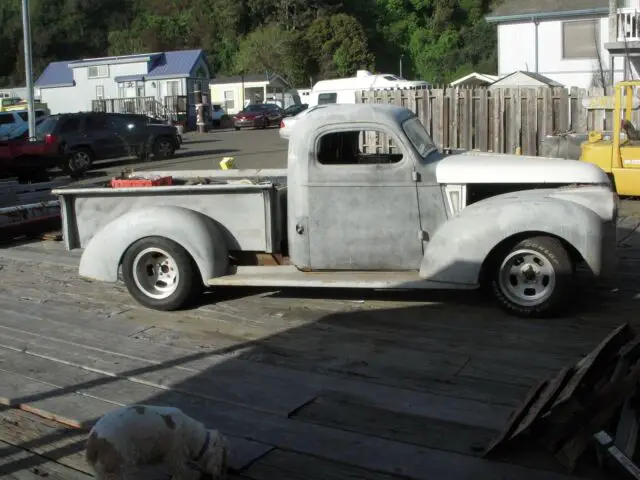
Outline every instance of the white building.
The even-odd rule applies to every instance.
[[[615,82],[623,79],[625,70],[622,58],[614,56],[609,44],[617,36],[615,11],[610,22],[609,9],[609,0],[573,0],[553,1],[505,0],[485,19],[498,25],[498,75],[502,77],[516,71],[526,71],[541,75],[568,87],[587,88],[591,86],[601,86],[602,71],[605,75],[605,80],[609,83],[612,73]],[[627,2],[640,4],[640,0],[627,0]]]
[[[222,77],[218,77],[210,81],[211,103],[222,105],[227,114],[233,114],[237,113],[250,103],[277,103],[286,108],[289,104],[297,103],[291,94],[287,94],[290,88],[289,84],[279,75],[266,74],[252,74]]]
[[[40,91],[41,102],[47,103],[52,113],[66,113],[93,110],[97,100],[102,100],[101,105],[109,104],[108,111],[123,111],[141,113],[141,105],[145,109],[151,106],[166,107],[167,100],[183,96],[188,100],[186,108],[194,103],[194,91],[199,90],[208,95],[208,85],[211,73],[203,50],[193,50],[177,51],[54,62],[48,65],[34,84]]]

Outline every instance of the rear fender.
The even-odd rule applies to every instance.
[[[548,235],[557,237],[572,246],[581,256],[594,274],[599,275],[603,266],[603,238],[606,234],[603,220],[591,210],[583,206],[572,202],[550,198],[522,203],[491,202],[483,206],[479,203],[461,211],[459,215],[447,221],[437,230],[428,244],[420,268],[420,277],[433,281],[472,284],[479,283],[482,265],[493,249],[506,240],[525,236]]]
[[[227,273],[228,261],[228,250],[221,232],[213,220],[202,214],[186,208],[174,206],[159,206],[134,210],[110,222],[95,234],[88,243],[81,257],[79,275],[83,277],[100,281],[116,282],[118,278],[118,270],[125,252],[137,240],[151,236],[160,236],[171,240],[182,246],[191,255],[199,270],[204,283],[210,279]]]

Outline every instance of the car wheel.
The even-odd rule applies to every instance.
[[[565,306],[574,283],[575,271],[574,265],[568,251],[557,238],[546,236],[539,236],[526,239],[504,250],[496,256],[490,277],[492,292],[503,309],[512,314],[525,318],[548,317],[559,313]]]
[[[182,308],[193,302],[204,289],[197,266],[186,250],[175,242],[164,237],[153,236],[141,239],[130,246],[124,254],[122,264],[122,276],[127,289],[135,300],[142,305],[155,310],[170,311]]]
[[[62,170],[72,178],[75,179],[81,178],[90,168],[94,160],[93,152],[87,148],[83,147],[79,147],[71,149],[64,154],[64,159],[62,167]]]
[[[172,140],[168,138],[161,137],[155,141],[152,150],[154,157],[158,159],[164,159],[173,158],[175,151],[175,146]]]
[[[240,129],[240,127],[236,127],[238,126],[234,127],[236,131],[239,131]]]

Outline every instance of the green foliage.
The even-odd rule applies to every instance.
[[[214,72],[218,75],[237,73],[278,73],[295,85],[306,85],[313,79],[349,76],[362,67],[395,74],[402,55],[404,76],[441,84],[473,70],[496,74],[496,31],[482,19],[489,9],[490,0],[55,0],[31,0],[34,69],[37,76],[50,61],[189,48],[205,48]],[[0,0],[0,44],[4,46],[0,59],[0,85],[19,85],[24,77],[20,0]]]

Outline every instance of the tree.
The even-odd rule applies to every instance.
[[[271,24],[255,30],[245,37],[240,43],[238,52],[235,59],[235,73],[265,73],[269,74],[276,73],[280,75],[291,84],[296,84],[304,80],[304,63],[299,46],[301,38],[296,32],[288,31],[275,24]]]
[[[340,12],[329,17],[319,17],[311,24],[307,31],[306,37],[315,62],[313,70],[323,78],[352,76],[359,69],[372,69],[374,64],[374,56],[368,51],[367,39],[362,26],[355,18]]]

